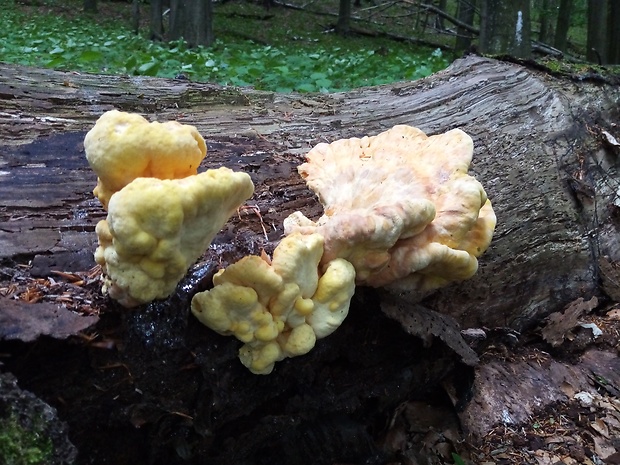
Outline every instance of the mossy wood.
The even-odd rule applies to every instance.
[[[96,240],[93,227],[105,214],[91,194],[97,178],[87,167],[81,141],[103,111],[115,108],[144,114],[148,119],[175,120],[198,127],[210,150],[201,168],[224,166],[248,172],[257,186],[255,195],[215,240],[200,266],[192,270],[173,298],[138,311],[122,311],[110,302],[93,332],[115,351],[48,340],[27,350],[14,341],[2,351],[15,354],[8,366],[27,387],[58,407],[80,449],[82,463],[97,455],[100,463],[141,463],[151,454],[151,463],[329,463],[334,460],[388,460],[373,442],[383,429],[380,423],[398,404],[435,388],[451,372],[464,379],[477,358],[461,338],[453,319],[463,328],[501,328],[500,333],[526,330],[579,297],[602,297],[617,290],[616,262],[620,261],[619,153],[606,134],[618,136],[620,87],[593,76],[562,78],[516,64],[472,56],[456,61],[449,69],[420,81],[325,95],[283,95],[182,81],[137,77],[93,76],[0,65],[0,254],[3,284],[10,268],[32,261],[31,273],[47,277],[51,271],[81,271],[90,268]],[[497,214],[498,224],[493,244],[481,258],[479,273],[471,280],[451,286],[425,299],[417,313],[403,296],[385,296],[367,289],[358,289],[347,321],[306,356],[286,360],[269,376],[251,375],[237,360],[238,341],[216,335],[189,316],[189,296],[207,287],[215,269],[244,255],[271,251],[282,235],[282,220],[295,209],[314,219],[322,214],[321,206],[295,171],[306,152],[317,143],[378,133],[397,124],[410,124],[432,135],[459,127],[471,135],[475,145],[472,173],[482,182]],[[28,362],[38,360],[36,371]]]

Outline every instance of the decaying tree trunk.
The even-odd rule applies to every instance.
[[[191,271],[176,297],[135,312],[123,312],[110,303],[90,335],[97,344],[90,346],[48,340],[24,352],[22,342],[4,342],[14,357],[8,365],[25,385],[56,406],[72,427],[72,438],[80,447],[82,464],[97,454],[99,463],[212,463],[331,463],[335,460],[382,462],[389,458],[376,442],[397,405],[435,389],[452,372],[468,380],[477,355],[462,341],[458,328],[495,328],[504,332],[528,330],[580,297],[605,299],[614,292],[614,265],[620,261],[620,198],[618,130],[620,87],[600,76],[556,77],[523,66],[471,56],[424,80],[327,95],[286,95],[151,78],[90,76],[0,65],[0,256],[4,265],[2,276],[10,276],[8,268],[32,261],[31,274],[48,277],[52,270],[81,271],[93,265],[94,225],[104,214],[90,194],[96,178],[87,168],[80,141],[102,112],[114,108],[142,113],[151,119],[174,119],[197,126],[210,148],[203,168],[224,165],[249,172],[258,188],[250,203],[260,215],[244,209],[216,239],[201,265]],[[474,278],[442,290],[415,306],[405,297],[359,288],[346,323],[308,355],[282,362],[271,376],[251,376],[236,360],[237,341],[215,335],[188,317],[188,298],[208,285],[215,268],[249,253],[272,250],[282,234],[282,219],[297,209],[316,219],[322,209],[295,171],[305,152],[317,142],[378,133],[397,124],[410,124],[432,134],[458,127],[471,134],[476,145],[472,172],[484,184],[499,219],[495,237]],[[27,365],[31,360],[46,360],[35,375]],[[463,417],[475,430],[474,414],[466,408]],[[462,408],[468,396],[456,396]]]
[[[53,250],[80,251],[94,242],[88,233],[103,214],[89,195],[95,179],[82,158],[81,138],[102,112],[114,108],[139,112],[160,120],[173,119],[196,126],[212,146],[205,163],[212,166],[226,161],[217,156],[218,150],[239,152],[227,163],[247,167],[264,183],[260,168],[273,155],[286,162],[280,170],[280,178],[287,178],[310,147],[319,142],[377,133],[396,124],[412,124],[431,134],[458,127],[472,135],[475,145],[473,172],[485,187],[497,213],[498,225],[491,249],[481,258],[481,269],[475,279],[454,286],[429,299],[429,305],[458,319],[463,325],[509,326],[520,330],[585,293],[595,293],[599,283],[598,260],[601,255],[620,262],[620,249],[617,242],[617,148],[608,143],[603,131],[615,134],[620,90],[595,78],[579,80],[555,79],[512,64],[471,57],[426,80],[358,90],[343,94],[311,96],[287,96],[255,91],[241,91],[179,81],[169,81],[140,77],[100,77],[3,66],[0,84],[0,136],[3,140],[1,188],[3,213],[0,231],[0,257],[32,255]],[[314,208],[309,214],[321,213],[309,192],[276,216],[295,209]],[[272,233],[282,228],[272,213],[264,219]],[[36,140],[33,146],[18,147]],[[30,150],[40,158],[33,160]]]

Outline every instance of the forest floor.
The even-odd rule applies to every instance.
[[[379,50],[389,48],[391,44],[404,43],[442,49],[448,54],[452,53],[457,34],[456,27],[448,18],[456,16],[456,1],[447,1],[448,15],[447,19],[422,5],[418,7],[412,2],[390,2],[379,4],[373,1],[361,1],[359,5],[353,5],[351,16],[351,33],[345,38],[335,33],[339,6],[339,0],[314,1],[244,0],[227,0],[214,3],[214,19],[213,24],[215,38],[227,42],[249,40],[260,44],[273,45],[284,42],[315,43],[319,45],[369,47]],[[24,12],[38,14],[58,14],[71,18],[84,16],[81,0],[70,0],[62,2],[50,2],[43,0],[17,0]],[[98,11],[94,17],[98,22],[113,21],[131,27],[132,7],[130,1],[108,1],[98,0]],[[568,36],[568,54],[574,58],[579,59],[585,57],[585,13],[576,9]],[[149,28],[150,11],[148,3],[140,3],[140,29],[146,33]],[[533,12],[533,29],[537,29],[538,14]],[[475,45],[477,37],[474,33],[471,37]]]
[[[338,0],[315,2],[279,1],[269,2],[234,0],[214,3],[214,17],[213,24],[215,38],[227,42],[246,40],[268,45],[275,45],[284,41],[310,42],[319,45],[343,46],[348,43],[361,48],[370,45],[378,49],[395,42],[404,42],[448,49],[452,47],[455,37],[455,29],[434,13],[416,9],[413,14],[410,4],[395,2],[382,8],[369,2],[353,8],[351,19],[351,34],[346,38],[334,33],[338,17]],[[71,0],[63,2],[49,2],[42,0],[18,0],[18,4],[26,13],[43,15],[52,14],[73,18],[83,17],[82,2],[78,0]],[[92,16],[100,23],[112,21],[131,27],[132,9],[131,2],[109,1],[98,0],[98,13]],[[150,9],[148,4],[140,3],[140,29],[146,33],[149,28]],[[166,26],[164,17],[164,30]]]

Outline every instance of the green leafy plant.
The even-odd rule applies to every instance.
[[[396,45],[375,50],[371,46],[346,48],[328,43],[321,45],[308,39],[302,44],[291,45],[289,40],[273,45],[261,45],[245,40],[240,42],[218,41],[213,47],[189,49],[182,41],[164,43],[154,42],[130,32],[123,24],[107,22],[99,25],[90,17],[64,18],[60,16],[27,15],[12,4],[0,11],[0,20],[4,26],[0,31],[0,61],[81,72],[155,76],[171,78],[181,74],[193,80],[239,86],[253,86],[258,89],[280,92],[332,92],[345,91],[353,88],[421,78],[446,67],[448,62],[440,50],[416,49]]]

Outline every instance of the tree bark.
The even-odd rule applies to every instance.
[[[212,45],[214,39],[212,21],[213,23],[213,16],[211,0],[171,0],[170,23],[170,40],[184,39],[190,47],[201,46],[208,46]]]
[[[557,19],[556,30],[554,38],[554,47],[564,52],[567,52],[567,42],[568,32],[570,25],[570,20],[573,0],[560,0],[560,2]]]
[[[351,3],[351,0],[339,0],[339,8],[338,19],[336,29],[339,34],[346,35],[350,32]]]
[[[160,40],[160,41],[164,39],[163,20],[162,16],[163,14],[163,0],[151,0],[150,9],[150,34],[151,40]]]
[[[476,0],[460,0],[458,3],[458,8],[457,17],[460,22],[468,25],[473,26],[476,6]],[[457,35],[455,45],[455,51],[459,53],[470,49],[472,41],[473,33],[465,28],[458,26],[457,29]]]
[[[438,16],[435,19],[435,24],[437,29],[441,30],[445,30],[444,17],[440,15],[436,15]],[[442,11],[446,12],[447,8],[447,0],[438,0],[437,8]]]
[[[607,14],[608,4],[607,0],[588,0],[588,21],[587,34],[586,57],[588,61],[599,64],[607,64]]]
[[[481,16],[480,49],[483,53],[494,54],[507,54],[521,58],[528,58],[531,54],[531,43],[530,4],[529,0],[510,1],[506,0],[482,0]]]
[[[609,2],[608,32],[608,62],[611,64],[620,64],[620,2]]]
[[[140,25],[140,0],[132,0],[132,29],[136,35],[139,33]]]
[[[552,18],[554,18],[554,14],[553,14],[556,10],[555,0],[542,0],[540,7],[540,12],[539,16],[540,28],[538,39],[541,42],[546,43],[550,43],[549,39],[552,35],[551,26]]]
[[[97,0],[84,0],[83,2],[83,6],[84,12],[89,13],[97,13],[98,10],[97,5]]]
[[[250,203],[261,216],[244,212],[233,218],[172,298],[129,313],[105,301],[98,324],[77,343],[42,339],[35,344],[0,341],[0,352],[13,354],[2,360],[23,385],[55,406],[70,426],[73,441],[80,446],[82,464],[97,456],[99,463],[242,463],[332,463],[337,460],[386,462],[374,441],[400,404],[440,389],[450,372],[463,382],[471,379],[475,356],[461,338],[459,328],[484,328],[503,333],[525,332],[580,297],[604,299],[615,279],[608,271],[620,262],[620,216],[617,148],[604,133],[617,137],[619,81],[590,74],[565,79],[510,63],[470,56],[426,79],[330,95],[285,95],[182,81],[140,77],[80,75],[0,64],[0,181],[0,289],[8,293],[11,285],[33,277],[54,277],[53,270],[86,270],[92,263],[96,222],[105,215],[90,193],[97,181],[84,160],[81,140],[102,112],[114,108],[139,112],[159,121],[171,119],[196,126],[207,141],[210,152],[200,169],[225,165],[250,173],[258,189]],[[377,133],[397,124],[412,124],[432,135],[457,127],[469,133],[476,143],[472,172],[485,187],[499,219],[492,246],[481,258],[477,276],[444,289],[415,305],[404,295],[358,288],[346,322],[306,356],[281,361],[271,376],[250,375],[236,358],[239,342],[210,332],[190,317],[188,307],[192,293],[209,287],[214,269],[250,253],[270,252],[282,235],[282,219],[297,209],[314,219],[323,213],[320,205],[295,171],[308,149],[319,142]],[[476,404],[463,410],[463,421],[474,427]],[[518,396],[511,394],[511,409],[519,409]],[[475,378],[499,371],[494,364]],[[472,432],[482,438],[487,422]],[[530,373],[534,366],[517,366],[521,371]]]

